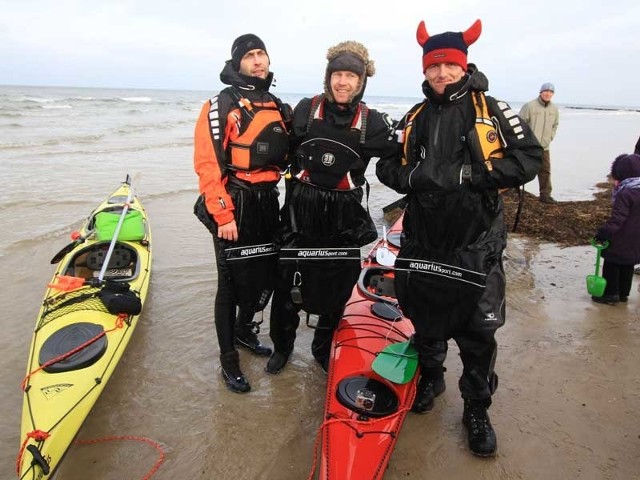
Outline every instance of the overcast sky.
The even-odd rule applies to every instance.
[[[218,76],[235,37],[250,31],[265,41],[277,82],[274,93],[315,93],[321,91],[327,47],[349,38],[366,44],[378,70],[366,89],[369,95],[421,97],[421,49],[414,38],[418,22],[424,19],[430,34],[465,30],[479,17],[483,23],[483,34],[470,49],[469,58],[489,77],[491,94],[507,101],[524,101],[535,97],[541,84],[548,81],[556,84],[556,103],[640,107],[640,2],[636,0],[535,0],[531,1],[511,0],[415,0],[395,1],[365,0],[129,0],[0,0],[0,84],[154,88],[216,91],[221,88]]]

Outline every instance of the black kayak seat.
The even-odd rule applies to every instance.
[[[43,344],[39,353],[39,361],[40,367],[48,362],[77,348],[81,345],[103,333],[104,329],[102,325],[86,322],[79,322],[64,327],[50,335]],[[44,367],[44,371],[50,373],[59,373],[81,369],[90,366],[100,359],[107,349],[107,338],[105,334],[74,354],[60,361]]]
[[[394,269],[390,267],[378,266],[371,266],[362,268],[357,282],[357,286],[360,293],[365,297],[376,302],[383,302],[395,305],[397,304],[394,279],[392,276]]]
[[[394,282],[394,278],[384,276],[383,271],[379,274],[374,274],[369,277],[369,286],[375,290],[375,295],[381,295],[392,298],[396,298],[395,287]]]
[[[366,417],[376,418],[388,416],[396,412],[399,406],[399,401],[397,396],[391,388],[378,380],[360,375],[343,378],[338,384],[336,394],[338,401],[344,406]]]
[[[126,247],[116,246],[113,250],[110,258],[108,268],[124,268],[129,266],[132,261],[132,252]],[[92,270],[99,271],[102,267],[108,251],[108,244],[105,244],[91,249],[87,255],[86,262],[88,268]]]

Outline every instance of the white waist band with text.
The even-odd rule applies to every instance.
[[[280,261],[317,260],[353,260],[360,261],[360,248],[282,248],[280,251]]]
[[[228,261],[239,260],[275,255],[278,253],[272,243],[264,244],[229,248],[225,249],[226,256]]]
[[[482,273],[447,264],[424,260],[397,258],[395,264],[396,270],[420,272],[421,273],[438,276],[484,288],[486,284],[486,275]]]

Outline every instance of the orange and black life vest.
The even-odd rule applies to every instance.
[[[482,158],[488,171],[493,170],[493,161],[503,158],[506,142],[502,133],[497,119],[490,116],[487,105],[486,98],[483,92],[478,91],[473,93],[473,103],[476,116],[473,129],[469,132],[468,137],[469,148],[478,150],[474,158]],[[425,101],[414,110],[408,113],[403,132],[403,156],[400,162],[405,166],[408,162],[409,154],[412,150],[416,138],[410,134],[415,124],[415,120],[417,116],[428,105]],[[464,168],[463,169],[463,178],[465,177]]]
[[[475,132],[485,165],[489,171],[493,170],[492,161],[504,157],[504,147],[507,143],[501,133],[499,124],[496,118],[489,115],[486,98],[483,92],[474,92],[474,99],[473,103],[476,114],[475,125]]]
[[[284,168],[287,164],[287,156],[289,145],[287,129],[283,119],[282,104],[276,101],[274,96],[269,102],[252,102],[241,94],[233,87],[222,90],[231,96],[238,108],[230,111],[227,121],[233,121],[230,133],[224,140],[223,147],[226,154],[226,164],[228,168],[235,170],[248,171],[270,167]]]

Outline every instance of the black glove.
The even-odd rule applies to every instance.
[[[472,163],[471,166],[471,186],[473,190],[484,190],[492,188],[492,182],[491,175],[486,166],[486,165],[478,163]]]
[[[611,236],[609,232],[603,227],[600,227],[597,231],[594,236],[595,240],[600,243],[604,243],[605,241],[609,241],[611,240]]]

